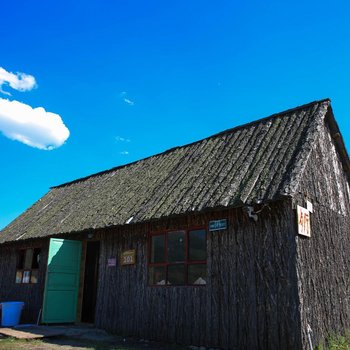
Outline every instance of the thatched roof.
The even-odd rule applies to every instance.
[[[257,202],[265,202],[277,200],[284,196],[293,196],[306,163],[319,128],[327,113],[332,114],[329,100],[322,100],[280,113],[248,124],[231,129],[185,146],[174,148],[165,152],[127,165],[115,168],[61,185],[53,188],[30,208],[11,223],[0,234],[0,242],[26,239],[134,223],[144,222],[171,216],[229,207],[235,207]],[[341,152],[343,146],[345,166],[349,167],[346,151],[341,138],[337,149]],[[331,116],[335,129],[339,131],[333,117]]]

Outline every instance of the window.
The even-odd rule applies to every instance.
[[[33,248],[31,249],[23,249],[18,252],[16,272],[16,277],[15,282],[21,284],[33,284],[38,283],[38,272],[40,261],[40,256],[41,248]]]
[[[160,234],[153,234],[150,237],[149,272],[149,285],[205,285],[207,281],[207,238],[205,229],[196,229],[198,230],[178,231],[173,231]]]

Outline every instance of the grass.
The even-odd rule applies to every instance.
[[[171,350],[182,350],[185,348],[175,345],[165,345],[161,346],[151,343],[147,344],[143,344],[132,342],[127,342],[126,344],[122,344],[119,342],[109,342],[96,340],[80,339],[68,337],[58,337],[56,338],[49,338],[45,340],[20,340],[13,338],[0,338],[0,350],[73,350],[140,350],[144,349],[151,350],[162,350],[166,349]]]
[[[21,340],[17,340],[13,338],[3,338],[5,339],[0,339],[0,350],[11,350],[26,349],[30,349],[30,347],[28,347],[28,342],[26,341]],[[35,349],[36,346],[37,348],[41,345],[41,341],[31,341],[30,344],[31,347]]]
[[[317,350],[350,350],[350,334],[346,333],[345,335],[333,335],[329,337],[326,341],[326,347],[323,343],[323,342],[318,345],[316,349]]]
[[[99,350],[140,350],[132,347],[125,347],[105,342],[94,341],[88,340],[80,340],[64,338],[57,339],[48,341],[44,340],[20,340],[13,338],[5,338],[0,340],[0,350],[20,350],[24,349],[29,350],[55,350],[62,349],[66,350],[70,349]]]

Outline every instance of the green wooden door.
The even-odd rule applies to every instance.
[[[81,241],[76,241],[52,238],[50,242],[48,259],[47,274],[45,287],[42,320],[43,323],[68,323],[75,322],[77,314],[77,303],[80,275],[81,245]]]

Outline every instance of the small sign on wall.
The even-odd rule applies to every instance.
[[[131,250],[130,250],[122,252],[120,260],[120,264],[123,266],[130,265],[134,265],[136,262],[136,253],[135,249]]]
[[[227,219],[220,219],[222,220],[217,220],[209,221],[209,231],[210,231],[227,230]]]
[[[115,267],[116,265],[116,258],[109,258],[107,262],[108,267]]]
[[[310,215],[310,214],[309,210],[304,208],[300,206],[297,206],[297,210],[298,230],[298,234],[309,237],[311,237]]]
[[[308,209],[310,213],[313,213],[313,204],[309,201],[308,200],[306,201],[307,207],[307,211]]]

